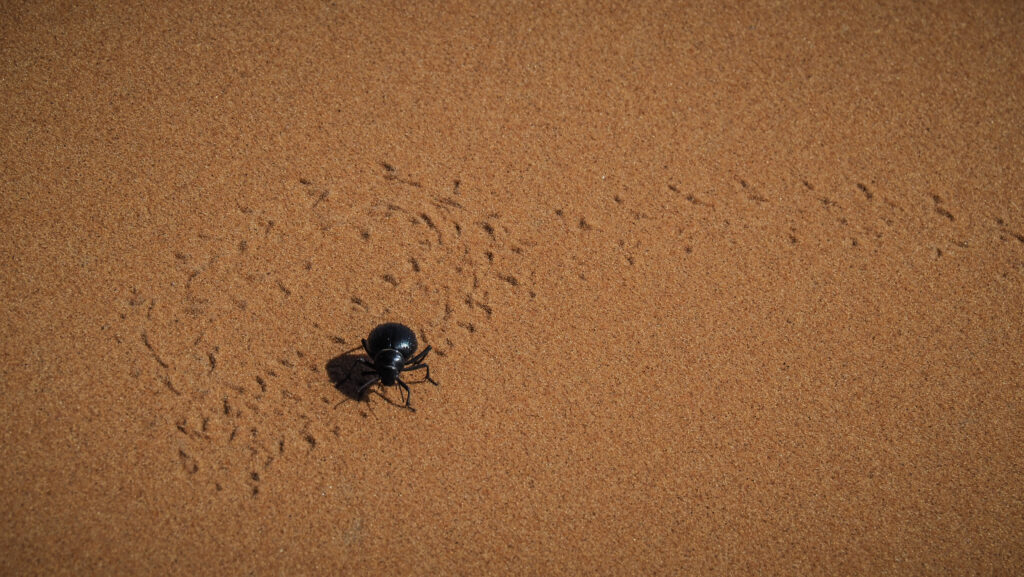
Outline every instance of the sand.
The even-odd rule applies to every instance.
[[[35,3],[0,7],[0,262],[3,268],[0,378],[0,573],[7,575],[676,574],[1009,575],[1024,567],[1022,412],[1024,373],[1024,12],[1010,2],[894,4],[627,5],[349,4],[90,7]],[[360,403],[336,376],[358,359],[360,339],[385,320],[414,327],[439,387],[412,378],[412,412],[404,409],[397,388],[375,389]]]

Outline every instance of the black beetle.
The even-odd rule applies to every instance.
[[[377,326],[370,333],[367,339],[362,339],[362,346],[370,360],[357,359],[356,364],[368,368],[362,375],[373,374],[372,378],[357,388],[357,397],[361,398],[366,389],[379,381],[385,386],[399,385],[405,392],[405,407],[415,411],[410,405],[411,393],[408,385],[400,379],[399,373],[426,368],[426,380],[437,386],[438,384],[431,378],[429,365],[422,362],[433,347],[428,346],[417,355],[418,342],[414,333],[408,326],[397,323],[386,323]]]

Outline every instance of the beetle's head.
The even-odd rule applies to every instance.
[[[386,387],[394,384],[405,361],[403,355],[395,349],[383,349],[374,356],[374,368],[380,376],[382,382]]]

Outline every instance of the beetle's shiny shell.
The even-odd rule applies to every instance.
[[[371,331],[367,340],[367,351],[371,358],[375,357],[378,352],[385,349],[395,349],[406,359],[412,358],[418,347],[417,339],[411,328],[398,323],[385,323],[376,327]]]

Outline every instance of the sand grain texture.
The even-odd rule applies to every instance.
[[[0,9],[0,292],[0,574],[31,574],[1012,574],[1024,565],[1021,426],[1024,325],[1024,13],[1008,2],[953,6],[898,2],[879,6],[631,6],[447,4],[417,7],[309,3],[293,9],[239,4],[195,11],[177,6],[105,8],[7,4]],[[413,384],[414,414],[400,409],[397,390],[375,392],[359,404],[330,378],[374,325],[390,319],[408,323],[436,352],[428,359],[441,386]]]

